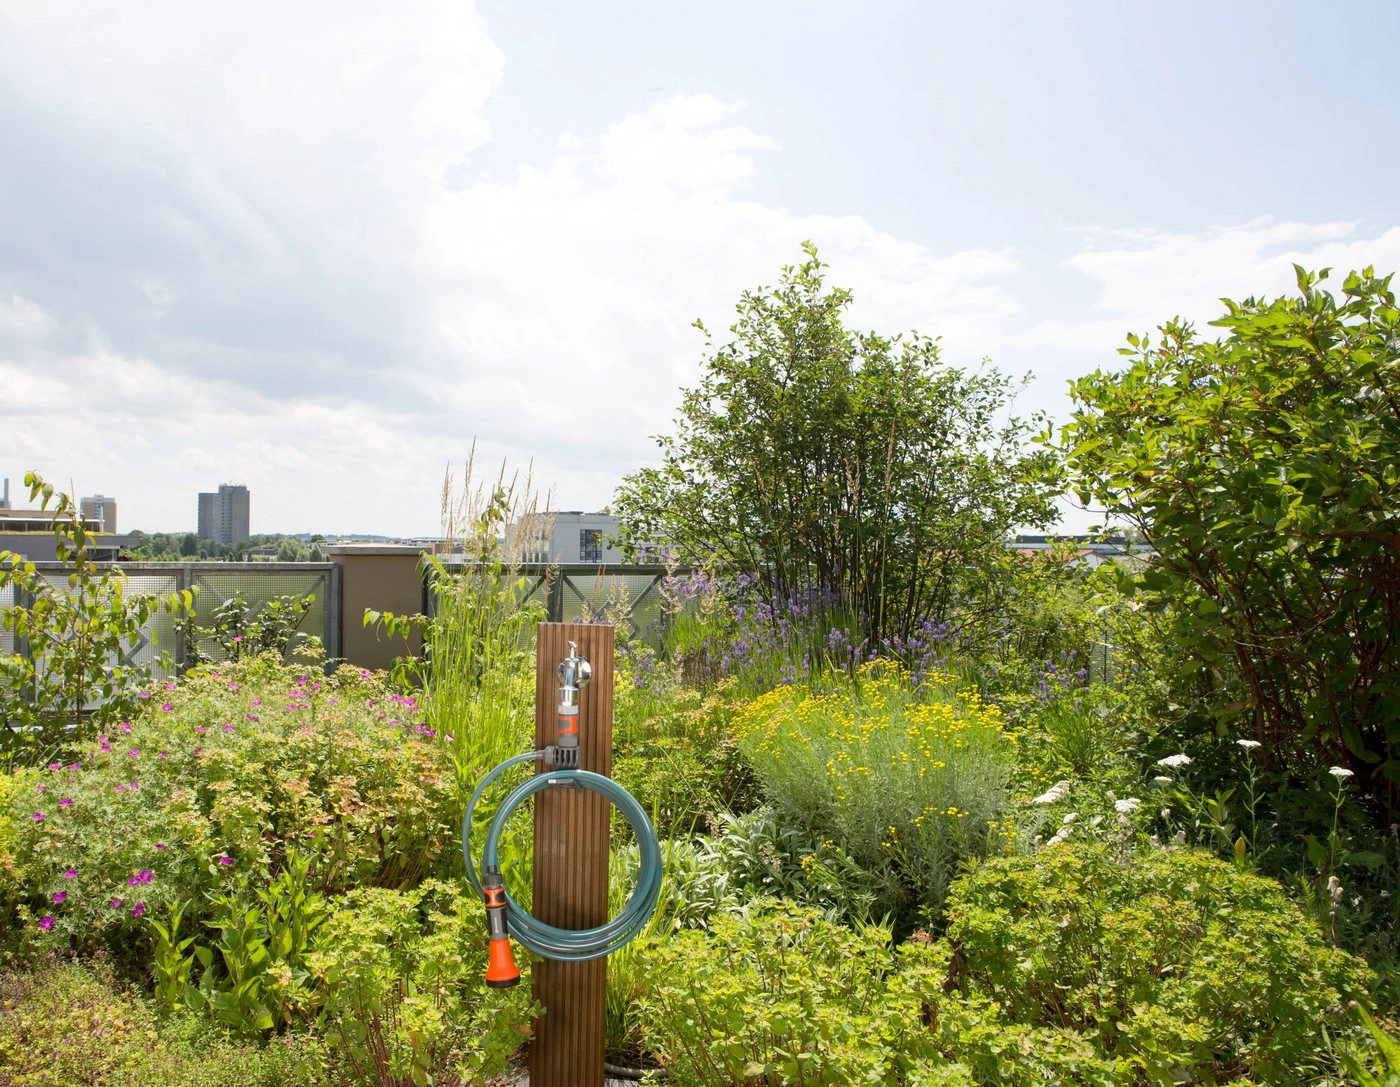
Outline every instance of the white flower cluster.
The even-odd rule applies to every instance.
[[[1157,760],[1157,765],[1160,765],[1175,769],[1190,764],[1192,761],[1190,757],[1184,754],[1176,754]]]
[[[1115,810],[1120,814],[1129,814],[1137,810],[1140,806],[1140,799],[1133,797],[1130,797],[1115,801]]]
[[[1060,780],[1044,793],[1034,798],[1033,803],[1039,805],[1044,805],[1056,803],[1068,796],[1070,785],[1068,781]]]
[[[1334,766],[1329,769],[1328,773],[1340,780],[1354,776],[1353,771],[1344,767]]]

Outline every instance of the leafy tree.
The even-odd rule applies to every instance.
[[[86,529],[77,503],[32,472],[25,476],[31,500],[42,495],[41,510],[53,503],[52,530],[57,541],[57,557],[70,568],[65,582],[52,583],[21,555],[0,551],[0,590],[7,590],[11,602],[0,607],[0,628],[13,638],[11,651],[0,653],[0,741],[13,748],[25,743],[41,749],[64,738],[69,725],[80,739],[88,726],[109,726],[136,711],[138,689],[152,678],[155,665],[135,662],[134,655],[148,636],[149,619],[161,609],[180,615],[192,609],[192,593],[184,591],[163,597],[128,592],[121,567],[100,566],[90,555],[93,534]]]
[[[1205,342],[1179,320],[1164,325],[1157,340],[1129,335],[1129,369],[1095,373],[1073,384],[1076,411],[1060,437],[1069,479],[1083,502],[1095,501],[1142,533],[1159,553],[1141,577],[1141,588],[1171,604],[1175,633],[1192,656],[1222,718],[1242,714],[1249,730],[1292,770],[1318,759],[1372,772],[1371,788],[1393,818],[1400,793],[1400,478],[1400,318],[1389,283],[1369,269],[1347,276],[1339,300],[1319,286],[1328,275],[1298,269],[1298,296],[1225,303],[1227,313],[1212,324],[1228,332],[1220,342]]]
[[[662,464],[626,477],[614,500],[623,547],[634,554],[646,546],[667,546],[682,560],[755,575],[771,599],[827,592],[856,610],[874,642],[911,632],[924,617],[949,618],[984,605],[990,580],[977,575],[1004,556],[1006,535],[1016,525],[1047,525],[1054,516],[1035,475],[1045,454],[1023,455],[1024,423],[1005,418],[1013,382],[989,367],[971,372],[943,365],[936,341],[918,333],[892,338],[849,330],[842,321],[852,293],[826,287],[815,247],[807,242],[802,264],[785,267],[779,285],[742,294],[731,343],[707,350],[700,385],[684,391],[674,436],[661,437]]]

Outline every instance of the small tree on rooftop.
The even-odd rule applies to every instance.
[[[156,642],[149,622],[159,610],[181,616],[192,609],[193,597],[188,589],[162,597],[129,591],[120,567],[99,565],[92,553],[93,541],[76,502],[32,471],[24,477],[32,500],[39,497],[41,510],[53,507],[51,523],[58,561],[67,564],[67,579],[49,580],[24,555],[0,551],[0,590],[9,601],[0,606],[0,631],[10,636],[10,648],[0,652],[0,745],[27,758],[45,753],[56,743],[87,738],[85,733],[110,726],[137,710],[139,689],[153,678],[158,662],[137,660],[137,651]]]
[[[729,343],[715,348],[709,338],[700,385],[684,391],[674,434],[658,438],[663,463],[627,476],[613,500],[623,547],[635,553],[645,545],[665,544],[682,560],[755,575],[772,600],[818,590],[854,608],[873,644],[910,633],[924,618],[964,619],[995,598],[985,571],[1005,560],[1005,539],[1014,526],[1046,526],[1054,513],[1040,482],[1046,454],[1021,451],[1030,425],[1006,414],[1015,384],[988,365],[972,372],[943,364],[936,341],[918,333],[893,337],[849,330],[844,321],[852,293],[827,286],[815,246],[807,242],[804,262],[785,268],[778,286],[743,293]]]

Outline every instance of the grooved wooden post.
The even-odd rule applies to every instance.
[[[584,929],[606,924],[608,917],[609,801],[600,795],[580,789],[549,788],[536,795],[534,813],[534,875],[532,915],[539,920],[561,928]],[[533,965],[534,995],[546,1011],[536,1022],[529,1063],[531,1087],[600,1087],[603,1081],[606,958],[584,963],[541,961]],[[568,654],[569,640],[592,666],[592,680],[579,697],[579,768],[610,776],[612,740],[614,629],[602,624],[541,623],[537,637],[536,749],[554,743],[559,692],[558,665]]]

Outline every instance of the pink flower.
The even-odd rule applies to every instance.
[[[122,907],[124,901],[119,897],[113,897],[109,903],[109,908],[114,910]]]
[[[140,902],[130,911],[133,918],[140,918],[145,912],[145,902]]]
[[[372,673],[368,670],[362,668],[359,673],[361,678],[370,678]]]
[[[67,898],[67,892],[63,891],[56,891],[51,898],[54,905],[62,904]]]
[[[62,808],[70,808],[73,802],[71,798],[63,798],[58,801],[59,806]]]
[[[41,929],[46,931],[50,930],[54,927],[55,921],[54,917],[50,915],[46,915],[40,919],[39,926]]]
[[[165,685],[167,691],[173,691],[177,689],[178,685],[174,682],[170,682],[168,681]]]
[[[128,879],[128,885],[131,886],[145,885],[151,883],[153,879],[153,873],[149,870],[142,870]]]
[[[102,752],[111,752],[111,745],[107,743],[100,744]]]
[[[173,706],[170,702],[166,702],[162,704],[162,710],[165,712],[169,712],[173,710]]]
[[[78,873],[76,869],[69,868],[63,872],[63,877],[67,879],[72,879],[77,877]]]
[[[234,859],[226,855],[222,855],[217,858],[219,864],[225,866],[234,865]]]
[[[139,697],[143,699],[149,699],[152,697],[151,692],[147,690],[144,690],[139,693]]]
[[[167,750],[161,750],[158,754],[157,758],[162,759],[166,758],[167,754]]]
[[[158,841],[154,843],[154,848],[158,851],[164,851],[167,847],[165,843]]]
[[[128,753],[130,757],[135,758],[139,757],[139,749],[130,749]]]
[[[119,784],[114,787],[114,791],[119,793],[126,790],[127,786],[123,784]]]
[[[206,732],[206,728],[202,725],[195,726],[195,733],[202,733]]]
[[[68,766],[69,771],[75,771],[80,769],[81,767],[80,763],[75,762],[75,763]]]
[[[231,724],[225,724],[222,729],[226,732],[231,732],[235,730],[235,726]]]
[[[120,722],[119,727],[123,732],[128,733],[132,732],[132,727],[130,723],[126,722]]]
[[[228,685],[228,690],[236,691],[240,689],[240,684],[236,681],[230,681]]]
[[[52,772],[56,772],[62,770],[62,765],[58,763],[54,763],[48,765],[47,769]]]
[[[254,699],[250,704],[254,707],[259,707],[263,704],[261,699]]]
[[[37,784],[36,787],[36,791],[46,791],[49,787],[45,784]]]
[[[97,737],[99,743],[108,743],[108,737],[104,734],[99,734]]]
[[[34,822],[41,822],[46,818],[43,812],[35,811],[31,817]]]
[[[245,715],[246,719],[252,722],[256,722],[260,720],[259,716],[257,714],[249,713]]]

